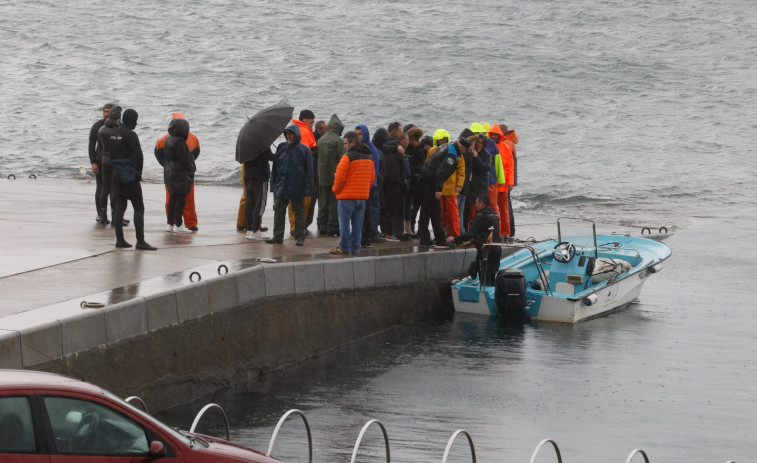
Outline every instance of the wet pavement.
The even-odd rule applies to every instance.
[[[286,236],[283,244],[275,245],[245,239],[245,233],[235,229],[241,186],[219,186],[197,185],[195,197],[199,231],[191,234],[165,233],[164,186],[159,184],[142,184],[145,203],[145,234],[147,242],[159,248],[156,252],[114,248],[115,235],[114,228],[95,223],[94,181],[39,178],[35,179],[0,180],[0,295],[0,317],[22,312],[91,294],[109,291],[108,300],[115,300],[141,294],[149,288],[156,290],[178,285],[196,268],[216,269],[223,263],[230,271],[256,265],[258,258],[273,258],[280,262],[349,258],[329,255],[329,250],[338,245],[338,238],[308,236],[304,247],[296,247],[292,237]],[[555,235],[554,219],[547,217],[518,215],[519,237],[543,239]],[[378,243],[371,248],[361,250],[360,255],[371,255],[429,251],[427,246],[418,246],[417,239],[408,242]],[[262,224],[272,229],[271,198]],[[136,243],[133,224],[125,228],[126,241]],[[311,224],[309,231],[314,234],[317,225]],[[132,218],[130,206],[125,217]]]

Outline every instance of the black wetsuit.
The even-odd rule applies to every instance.
[[[138,243],[144,243],[144,214],[145,210],[140,182],[143,166],[143,154],[138,136],[132,129],[124,125],[119,125],[110,136],[110,152],[113,169],[111,187],[111,200],[114,208],[113,221],[118,241],[124,241],[123,230],[123,216],[127,206],[127,200],[131,201],[134,211],[134,224]]]
[[[95,174],[96,183],[95,200],[95,204],[98,217],[101,217],[101,211],[99,205],[100,201],[99,199],[102,189],[102,163],[101,159],[102,153],[102,146],[98,144],[98,133],[105,123],[106,119],[100,119],[92,125],[90,130],[88,151],[90,164],[96,164],[99,170],[99,172]]]
[[[110,138],[119,127],[121,125],[115,120],[110,118],[105,121],[104,125],[98,132],[98,142],[102,148],[100,162],[100,170],[102,178],[102,187],[99,199],[99,206],[100,212],[104,221],[107,217],[107,205],[110,194],[112,179],[111,141]],[[113,203],[111,199],[111,207]]]
[[[483,281],[485,285],[492,286],[498,269],[501,255],[501,248],[497,246],[492,246],[484,249],[484,245],[490,242],[498,243],[502,241],[499,235],[499,217],[496,211],[487,206],[479,211],[470,223],[470,226],[468,231],[455,238],[455,243],[458,244],[465,242],[470,242],[475,245],[477,252],[476,262],[479,278]]]

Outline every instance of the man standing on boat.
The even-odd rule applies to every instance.
[[[499,218],[496,212],[490,206],[489,193],[483,193],[476,198],[474,204],[477,212],[470,224],[469,230],[456,237],[450,236],[446,239],[447,243],[463,244],[468,243],[473,244],[477,250],[476,264],[477,272],[485,285],[492,286],[494,282],[499,266],[501,251],[500,246],[483,247],[487,244],[501,242],[499,231]]]

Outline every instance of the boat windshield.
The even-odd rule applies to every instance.
[[[583,248],[594,249],[596,240],[596,227],[593,221],[585,219],[570,218],[562,217],[557,220],[559,242],[571,242],[575,247]]]

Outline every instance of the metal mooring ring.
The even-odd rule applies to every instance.
[[[641,233],[643,236],[645,229],[649,235],[650,233],[651,235],[651,229],[648,227],[643,227],[645,228],[642,228]]]
[[[221,264],[218,268],[218,273],[219,275],[223,275],[228,274],[229,269],[228,268],[225,264]],[[222,274],[221,270],[223,269],[225,270]]]
[[[195,271],[194,271],[190,274],[189,278],[190,282],[195,282],[194,277],[196,274],[197,278],[197,282],[201,281],[201,276],[199,272]]]
[[[92,302],[84,301],[85,300],[81,301],[80,306],[82,308],[102,308],[106,305],[105,304],[100,302]]]
[[[29,175],[29,178],[32,179],[36,179],[37,177],[36,175],[32,173],[32,174]]]
[[[669,233],[668,232],[668,231],[667,227],[663,226],[662,225],[659,229],[659,232],[662,233],[663,233],[663,229],[665,234]]]
[[[9,174],[7,178],[7,179],[11,180],[11,179],[15,180],[16,178],[17,177],[13,174]]]

